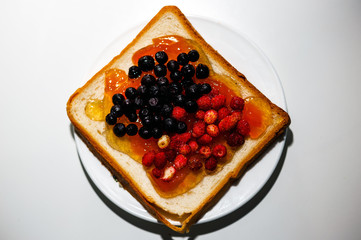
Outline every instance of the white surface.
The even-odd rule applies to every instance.
[[[176,3],[186,15],[201,16],[214,19],[244,33],[262,49],[275,67],[283,85],[292,122],[290,129],[292,139],[283,160],[267,185],[252,201],[230,216],[217,221],[196,226],[186,239],[361,239],[361,192],[361,152],[360,143],[361,127],[360,91],[361,43],[361,2],[357,0],[335,1],[283,1],[279,0],[271,1],[165,1],[78,1],[19,1],[2,1],[0,12],[0,66],[1,72],[0,105],[1,113],[0,136],[0,239],[177,239],[182,238],[155,224],[148,223],[133,217],[115,208],[88,181],[77,155],[65,109],[66,100],[76,88],[105,46],[127,29],[149,19],[166,3]]]
[[[234,62],[237,69],[242,69],[242,73],[246,74],[249,80],[275,103],[284,109],[287,109],[284,93],[279,79],[272,65],[262,51],[258,48],[244,36],[225,26],[204,18],[188,17],[199,32],[203,32],[203,37],[207,39],[212,39],[212,46],[222,52],[223,55]],[[255,196],[266,183],[276,167],[281,157],[286,141],[285,140],[277,142],[249,171],[247,171],[239,182],[232,187],[227,192],[214,207],[203,216],[197,223],[202,223],[209,222],[225,216],[237,210]],[[148,213],[128,192],[120,188],[109,172],[89,150],[76,134],[75,139],[80,159],[87,173],[98,189],[110,200],[120,208],[137,217],[153,222],[157,222],[155,218]],[[143,28],[143,24],[136,28],[133,28],[123,33],[118,37],[108,46],[105,49],[96,60],[93,69],[90,70],[90,77],[107,63],[106,60],[118,54],[121,49]],[[175,220],[172,224],[179,224]],[[87,77],[84,82],[90,78]]]

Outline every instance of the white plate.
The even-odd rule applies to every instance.
[[[221,24],[205,19],[192,17],[190,20],[200,34],[234,66],[241,72],[245,74],[250,82],[251,82],[276,104],[286,110],[286,103],[282,87],[279,79],[275,71],[270,62],[260,49],[245,36]],[[216,205],[201,218],[197,223],[202,223],[216,219],[224,216],[239,208],[252,198],[265,184],[273,172],[281,156],[285,143],[285,139],[275,144],[272,148],[257,164],[247,171],[237,185],[232,186]],[[120,208],[140,218],[153,222],[157,222],[128,192],[120,188],[106,168],[102,166],[81,140],[75,134],[75,139],[79,155],[86,171],[92,180],[104,195]],[[135,36],[140,31],[143,26],[138,26],[121,35],[106,48],[94,65],[86,79],[88,79],[106,64],[126,46]]]

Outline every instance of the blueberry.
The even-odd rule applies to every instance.
[[[137,116],[136,112],[129,112],[124,115],[129,119],[130,122],[136,122],[138,118],[138,114]]]
[[[170,60],[167,64],[167,66],[168,70],[172,72],[178,70],[179,68],[179,64],[178,62],[174,60]]]
[[[145,104],[144,99],[139,96],[135,98],[134,101],[134,108],[137,109],[142,109],[140,108],[144,107]]]
[[[176,132],[180,134],[183,133],[185,133],[187,130],[187,126],[185,122],[180,121],[177,123],[177,127]]]
[[[156,114],[156,115],[153,116],[153,122],[155,126],[161,126],[162,124],[162,120],[161,116]]]
[[[144,85],[140,85],[137,90],[138,94],[141,98],[145,98],[149,97],[149,91],[148,87]]]
[[[181,70],[182,75],[185,77],[192,78],[194,76],[195,72],[194,66],[190,64],[186,64],[188,65],[184,65]]]
[[[141,70],[145,72],[148,71],[153,70],[155,65],[155,62],[152,56],[146,55],[147,56],[142,56],[144,57],[139,58],[138,62],[138,66]]]
[[[133,136],[137,134],[138,130],[138,129],[137,125],[133,124],[129,124],[126,128],[126,132],[129,136]]]
[[[169,98],[170,93],[169,92],[169,88],[165,86],[161,86],[159,89],[159,97],[163,99],[165,99]]]
[[[167,104],[167,103],[163,105],[160,111],[160,112],[163,117],[167,117],[171,116],[171,115],[173,111],[173,106],[171,104]]]
[[[207,94],[211,92],[212,88],[210,84],[206,83],[203,83],[200,88],[200,92],[203,94]]]
[[[141,127],[139,130],[139,136],[144,139],[148,139],[152,137],[152,133],[149,129],[145,127]]]
[[[177,121],[176,119],[172,117],[167,117],[169,118],[165,118],[163,122],[164,122],[164,130],[168,132],[174,132],[177,128]]]
[[[159,111],[161,107],[160,105],[160,101],[159,98],[155,97],[152,97],[148,100],[148,104],[151,110],[155,112]]]
[[[153,138],[158,139],[163,135],[163,131],[159,128],[156,127],[152,129],[152,134]]]
[[[188,52],[188,57],[191,62],[196,62],[199,58],[199,54],[197,50],[190,50],[192,51]]]
[[[184,66],[184,65],[188,64],[189,60],[188,55],[185,53],[181,53],[177,56],[177,60],[179,64]]]
[[[186,99],[184,95],[180,94],[178,96],[177,94],[174,98],[173,102],[175,106],[185,107],[184,106],[184,105],[186,101]]]
[[[113,132],[117,137],[121,137],[125,135],[126,133],[126,128],[124,124],[122,123],[117,123],[113,128]]]
[[[159,87],[156,85],[154,85],[149,88],[149,93],[150,97],[155,97],[159,96]]]
[[[140,77],[141,73],[141,69],[139,67],[135,66],[131,66],[129,69],[128,73],[128,77],[132,79]]]
[[[159,77],[157,81],[158,82],[156,82],[159,87],[164,86],[168,86],[169,84],[169,80],[165,77]]]
[[[169,92],[171,96],[174,96],[180,94],[182,92],[182,88],[181,84],[176,82],[172,82],[169,86]]]
[[[116,114],[110,113],[108,114],[107,114],[105,119],[106,121],[109,125],[113,125],[116,124],[117,121],[117,117],[114,115]]]
[[[159,64],[158,66],[157,64],[154,68],[154,74],[158,77],[164,77],[167,73],[167,67],[165,65]]]
[[[164,51],[160,51],[156,53],[155,56],[156,61],[160,64],[165,64],[168,60],[168,56]]]
[[[112,98],[112,101],[114,105],[121,105],[125,99],[125,98],[122,94],[118,93],[116,94],[114,94]]]
[[[143,126],[148,127],[152,127],[152,126],[154,123],[153,116],[149,115],[150,116],[146,116],[143,120],[142,118],[142,122]]]
[[[181,74],[183,73],[177,70],[170,73],[170,79],[177,82],[181,80],[183,75]]]
[[[133,110],[134,110],[134,106],[133,102],[129,99],[125,99],[122,105],[122,107],[125,113],[129,112]]]
[[[121,106],[122,105],[114,105],[113,107],[112,105],[111,112],[113,114],[118,118],[122,116],[123,114],[123,110]]]
[[[151,115],[151,110],[148,108],[142,108],[141,110],[140,108],[139,115],[140,119],[143,119],[141,120],[146,119],[144,118]]]
[[[194,81],[190,78],[185,78],[181,83],[182,87],[185,89],[194,84]]]
[[[190,113],[195,113],[198,109],[198,105],[196,101],[192,100],[189,100],[185,102],[185,107],[184,107],[187,112]]]
[[[185,93],[188,98],[193,99],[197,99],[201,96],[200,89],[199,85],[195,84],[192,85],[187,88],[186,89]]]
[[[141,81],[141,84],[146,86],[149,87],[155,84],[156,82],[156,81],[155,77],[149,74],[145,74],[147,75],[144,75]]]
[[[206,65],[200,64],[198,64],[196,68],[196,77],[199,79],[203,79],[208,77],[209,75],[209,69]]]
[[[136,89],[132,87],[128,87],[125,91],[125,95],[128,99],[132,99],[132,100],[136,98],[138,94],[137,90]]]

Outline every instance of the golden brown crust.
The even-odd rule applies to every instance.
[[[224,190],[230,185],[232,179],[239,177],[264,149],[281,134],[290,123],[289,115],[279,107],[272,103],[257,89],[249,82],[243,74],[239,72],[209,45],[194,28],[180,10],[174,6],[165,6],[158,13],[143,29],[127,47],[123,49],[121,53],[105,66],[82,87],[77,90],[69,99],[67,105],[67,112],[69,117],[77,132],[86,143],[91,150],[102,162],[109,170],[109,171],[121,181],[126,188],[151,214],[175,231],[180,232],[188,231],[190,226],[211,206],[213,206],[222,194]],[[96,139],[87,132],[84,126],[77,122],[75,118],[70,111],[74,100],[78,94],[88,87],[90,83],[96,79],[112,66],[117,59],[121,58],[123,54],[127,52],[162,16],[162,15],[168,12],[172,12],[178,17],[183,26],[196,42],[200,44],[205,52],[232,75],[236,84],[247,87],[255,96],[259,96],[267,100],[270,104],[272,111],[280,120],[276,125],[273,134],[270,134],[259,143],[257,148],[252,149],[246,156],[241,156],[246,160],[230,173],[223,179],[221,184],[210,193],[209,198],[205,199],[199,207],[183,220],[181,227],[172,225],[160,212],[151,200],[146,197],[136,186],[136,184],[126,171],[123,171],[119,165],[102,147],[97,144]]]

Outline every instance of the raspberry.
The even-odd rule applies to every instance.
[[[171,162],[175,159],[176,155],[177,155],[175,150],[171,149],[167,150],[164,152],[166,156],[166,159],[170,162]]]
[[[240,97],[235,96],[235,97],[232,98],[230,102],[230,107],[234,110],[238,110],[242,111],[244,106],[244,100]]]
[[[205,113],[204,120],[207,124],[211,124],[215,122],[217,119],[218,115],[217,111],[216,111],[212,109],[213,110],[209,110]]]
[[[179,153],[184,154],[182,155],[186,155],[190,153],[192,149],[191,148],[188,144],[186,144],[182,145],[179,149]]]
[[[145,153],[142,158],[142,164],[147,167],[149,167],[153,164],[155,157],[155,153],[154,151],[150,151],[146,153]]]
[[[233,112],[231,115],[226,117],[220,121],[218,125],[220,132],[223,132],[231,130],[232,128],[236,126],[237,122],[241,119],[242,114],[239,112]]]
[[[231,114],[231,112],[228,108],[224,107],[218,110],[218,120],[221,121],[223,119],[227,116]]]
[[[205,112],[202,110],[198,110],[195,115],[195,118],[201,120],[205,119],[204,118]]]
[[[152,171],[152,173],[155,178],[159,178],[162,177],[164,171],[160,169],[156,168],[153,168]]]
[[[212,108],[216,110],[218,110],[225,105],[226,100],[226,96],[219,94],[221,95],[218,95],[213,98],[212,99]]]
[[[244,136],[245,136],[249,135],[250,129],[250,127],[247,121],[243,119],[242,119],[237,123],[237,127],[236,129],[238,133]]]
[[[212,89],[210,93],[209,94],[210,98],[212,98],[218,95],[219,95],[219,90],[215,89]]]
[[[197,102],[199,109],[204,110],[209,110],[211,107],[212,106],[211,99],[209,96],[205,95],[201,97],[197,100]]]
[[[192,132],[192,136],[196,138],[200,137],[201,136],[205,133],[206,125],[204,121],[198,121],[193,124]]]
[[[163,169],[165,166],[167,161],[166,154],[163,152],[159,152],[155,154],[154,164],[156,168],[161,169]]]
[[[232,147],[239,146],[240,146],[244,144],[244,140],[243,136],[237,133],[234,133],[230,134],[227,138],[227,144]]]
[[[185,167],[187,164],[188,159],[184,156],[184,155],[181,154],[177,155],[177,156],[174,161],[174,166],[176,170],[179,170]]]
[[[200,158],[196,156],[192,156],[188,161],[188,165],[189,169],[193,170],[191,171],[196,171],[200,169],[203,165]]]
[[[196,141],[193,140],[188,143],[188,144],[190,147],[192,152],[195,152],[198,148],[199,147]]]
[[[191,136],[191,133],[186,132],[188,133],[176,134],[171,138],[171,140],[169,146],[172,149],[177,149],[182,145],[186,143],[190,140]]]
[[[218,162],[216,158],[212,157],[208,158],[205,162],[205,168],[210,171],[214,171],[216,169],[217,165]]]
[[[212,142],[213,138],[209,135],[207,134],[205,134],[199,138],[198,139],[198,143],[203,144],[201,145],[206,145]]]
[[[202,146],[199,151],[200,154],[205,158],[207,158],[211,156],[212,152],[210,147],[208,146]]]
[[[186,117],[187,113],[185,109],[178,106],[176,106],[175,108],[174,106],[172,113],[172,117],[180,121],[184,120]]]
[[[225,156],[226,156],[227,152],[227,150],[225,146],[221,144],[217,144],[216,147],[215,145],[212,151],[212,155],[217,158],[221,158]]]
[[[219,134],[219,130],[217,126],[218,125],[212,124],[211,124],[207,126],[206,130],[209,136],[210,135],[212,137],[217,137]]]
[[[167,167],[164,171],[163,177],[160,179],[166,182],[168,182],[172,180],[175,175],[176,171],[176,169],[172,166],[168,166],[170,167]]]

